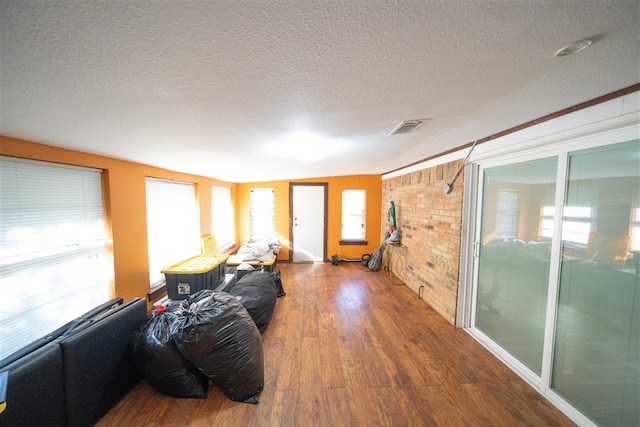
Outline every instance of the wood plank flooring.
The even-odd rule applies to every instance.
[[[215,387],[211,385],[207,399],[174,399],[158,393],[143,381],[98,422],[97,426],[404,426],[572,426],[572,422],[462,330],[453,327],[405,286],[393,284],[384,274],[372,272],[354,262],[337,264],[281,264],[282,280],[287,295],[278,299],[276,311],[263,335],[265,363],[265,386],[258,405],[233,402]]]

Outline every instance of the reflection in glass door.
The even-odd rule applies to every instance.
[[[472,331],[507,363],[540,388],[541,392],[586,424],[590,422],[604,426],[639,426],[640,419],[640,140],[573,151],[556,150],[553,157],[480,169],[482,180],[479,204],[480,218],[476,232],[475,288]]]
[[[545,207],[554,205],[557,165],[557,158],[548,158],[484,169],[480,241],[475,326],[539,376],[541,375],[551,251],[553,220],[545,211]]]
[[[640,255],[638,204],[640,197],[640,141],[634,141],[571,153],[569,157],[567,188],[563,212],[562,254],[551,387],[595,422],[604,426],[640,426],[640,333],[639,326],[640,296],[639,281]]]

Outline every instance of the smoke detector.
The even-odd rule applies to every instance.
[[[405,120],[395,127],[394,130],[389,133],[389,135],[404,134],[412,132],[416,130],[431,119],[425,118],[423,119]]]

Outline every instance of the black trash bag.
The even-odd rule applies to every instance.
[[[368,267],[369,262],[371,257],[371,254],[363,254],[361,257],[360,261],[361,263],[364,267]]]
[[[264,386],[264,364],[262,338],[259,331],[247,311],[235,297],[227,293],[210,290],[202,290],[181,301],[178,320],[172,326],[174,339],[180,352],[215,384],[229,399],[240,402],[257,404]]]
[[[156,390],[169,396],[179,398],[197,398],[202,399],[206,398],[209,385],[209,379],[187,360],[179,351],[171,335],[171,326],[178,318],[177,313],[165,312],[154,312],[139,327],[134,333],[132,340],[132,353],[134,362],[145,380]]]
[[[275,309],[277,297],[277,291],[275,281],[273,277],[270,273],[254,273],[243,276],[228,292],[237,298],[240,303],[245,307],[261,333],[265,330],[272,316]]]
[[[281,278],[281,274],[280,269],[276,271],[271,273],[274,279],[277,291],[277,297],[281,297],[286,295],[285,291],[284,291],[282,282]]]

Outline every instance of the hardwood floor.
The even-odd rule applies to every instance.
[[[569,426],[574,424],[512,372],[465,332],[450,325],[406,286],[393,284],[384,274],[371,272],[359,263],[321,264],[281,264],[282,280],[287,295],[278,299],[276,310],[263,336],[265,364],[265,386],[258,405],[234,402],[226,398],[215,386],[210,386],[207,399],[174,399],[158,393],[143,381],[101,419],[97,426],[419,426]]]

